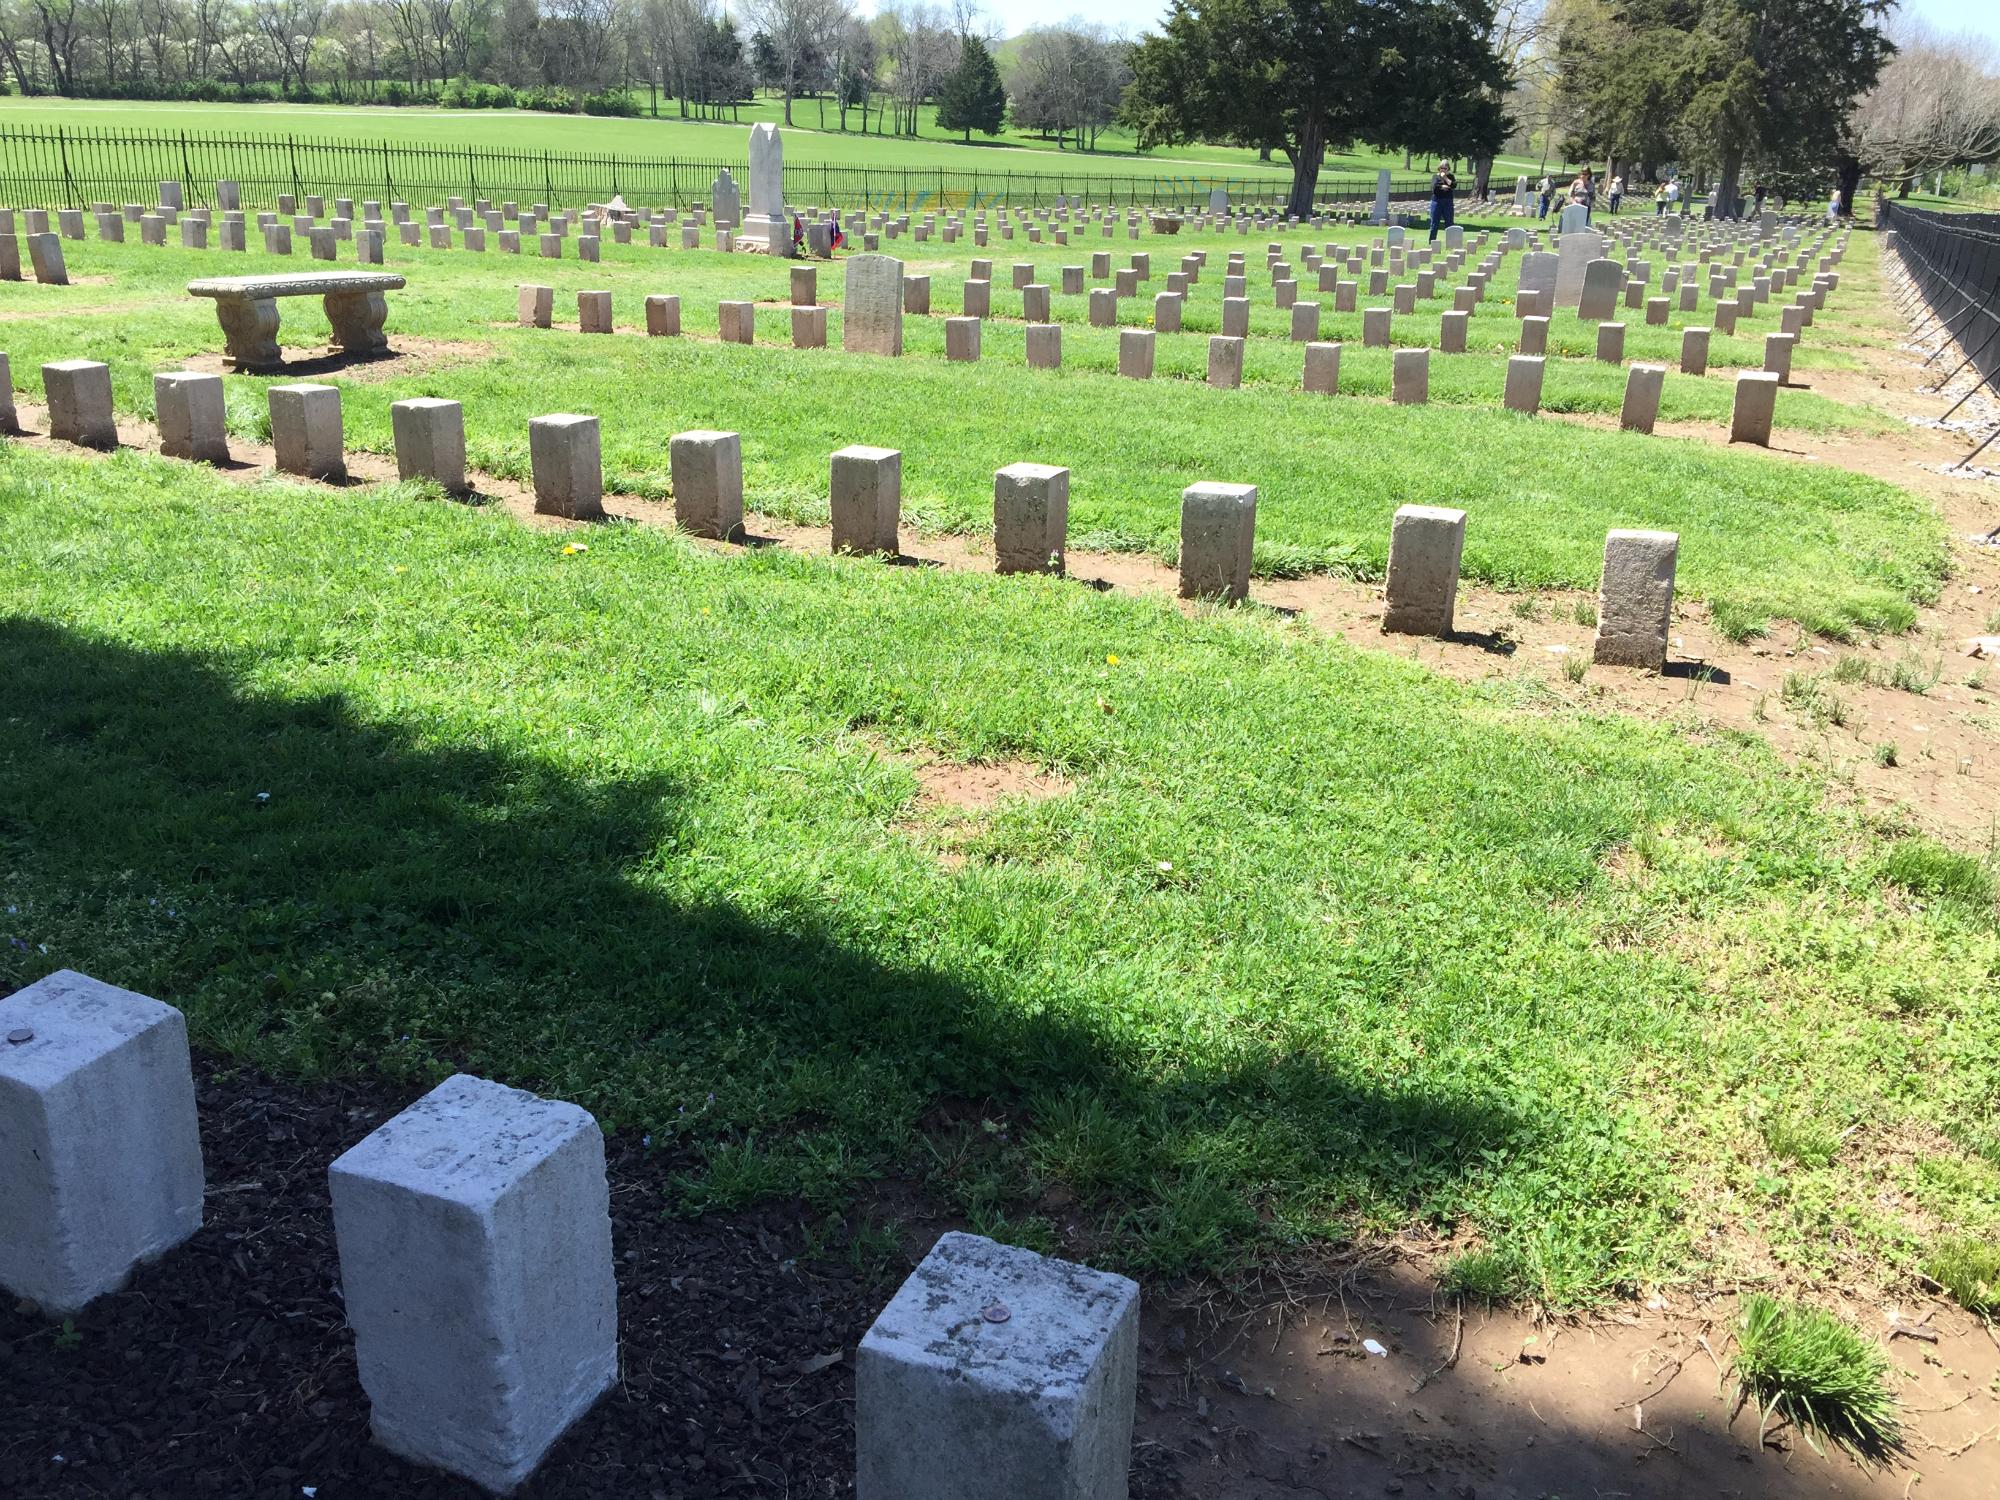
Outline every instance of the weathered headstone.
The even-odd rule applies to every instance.
[[[1539,410],[1546,361],[1543,355],[1517,354],[1509,357],[1504,384],[1503,403],[1507,410],[1532,415]]]
[[[201,1226],[204,1188],[202,1158],[185,1021],[176,1008],[62,969],[0,1000],[0,1286],[52,1317],[69,1318],[99,1296],[121,1288],[136,1265],[157,1258],[189,1238]]]
[[[967,1234],[950,1232],[942,1237],[864,1337],[856,1355],[856,1495],[862,1500],[1022,1500],[1121,1500],[1126,1493],[1137,1382],[1138,1286],[1129,1280]]]
[[[741,191],[726,167],[713,182],[710,191],[710,203],[717,228],[734,228],[742,219]],[[697,240],[700,221],[696,221]]]
[[[1179,593],[1182,598],[1216,598],[1233,603],[1246,598],[1252,563],[1257,486],[1205,482],[1192,485],[1183,490],[1179,563]]]
[[[432,480],[449,493],[462,493],[467,489],[464,424],[461,402],[436,398],[411,398],[391,403],[392,431],[400,479],[407,481],[420,478]]]
[[[1452,632],[1466,518],[1462,510],[1420,505],[1403,505],[1393,517],[1388,567],[1385,582],[1385,609],[1382,627],[1385,632],[1438,636],[1448,636]]]
[[[461,1073],[447,1080],[333,1162],[328,1171],[346,1322],[353,1328],[361,1384],[370,1399],[372,1434],[383,1446],[407,1459],[448,1470],[503,1495],[520,1486],[559,1437],[616,1381],[617,1372],[616,1296],[602,1130],[586,1111]]]
[[[223,383],[220,375],[183,371],[157,373],[154,377],[155,410],[163,456],[206,463],[224,463],[229,459],[225,425],[225,405]]]
[[[1634,364],[1629,372],[1621,409],[1620,429],[1650,434],[1654,429],[1662,392],[1665,367],[1660,364]]]
[[[109,365],[84,359],[46,363],[41,368],[48,413],[50,437],[88,447],[111,450],[117,446]]]
[[[851,446],[833,453],[830,462],[831,550],[895,557],[899,552],[900,492],[900,451],[866,446]]]
[[[1674,532],[1613,530],[1606,537],[1593,659],[1596,663],[1661,671],[1665,668],[1671,619],[1678,541]]]
[[[1065,570],[1069,469],[1032,463],[1018,463],[996,471],[994,489],[994,539],[997,571],[1004,574],[1025,572],[1062,574]]]
[[[278,471],[326,481],[344,480],[346,473],[340,389],[336,386],[308,383],[268,386],[267,395],[271,435]]]
[[[861,254],[850,259],[846,264],[842,330],[844,348],[847,352],[899,356],[902,352],[903,284],[903,263],[896,258],[874,254]]]
[[[1611,317],[1616,313],[1619,290],[1623,282],[1624,270],[1621,263],[1600,257],[1585,265],[1577,308],[1579,318],[1596,322]]]
[[[601,442],[598,417],[578,414],[553,414],[532,419],[529,424],[531,466],[536,512],[576,520],[602,518]]]
[[[1763,446],[1769,446],[1779,377],[1771,372],[1744,370],[1738,374],[1734,392],[1730,438],[1730,442],[1745,442]]]

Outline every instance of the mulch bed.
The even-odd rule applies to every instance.
[[[0,1495],[10,1500],[176,1500],[180,1497],[469,1500],[482,1493],[470,1484],[402,1462],[373,1445],[342,1304],[325,1174],[329,1161],[423,1091],[363,1082],[291,1086],[198,1057],[196,1070],[208,1188],[205,1225],[194,1239],[85,1311],[68,1331],[0,1297]],[[827,1497],[853,1493],[852,1350],[892,1290],[841,1264],[808,1258],[801,1213],[782,1206],[690,1223],[663,1217],[661,1189],[677,1165],[622,1134],[607,1140],[623,1366],[621,1383],[561,1441],[520,1495],[568,1500],[691,1500],[735,1496]],[[1177,1493],[1154,1449],[1132,1485],[1135,1500]]]

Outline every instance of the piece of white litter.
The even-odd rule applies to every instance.
[[[306,1500],[314,1500],[318,1492],[317,1486],[303,1486],[302,1493]]]
[[[1379,1357],[1387,1357],[1387,1351],[1385,1347],[1373,1338],[1364,1338],[1363,1347],[1368,1354]]]

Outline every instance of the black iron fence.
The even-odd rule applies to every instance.
[[[1980,378],[1946,415],[1949,420],[1978,390],[1993,388],[2000,377],[2000,215],[1943,213],[1889,200],[1884,206],[1880,223],[1893,234],[1892,244],[1909,276],[1906,310],[1918,321],[1918,334],[1941,332],[1945,339],[1925,363],[1937,365],[1939,376],[1934,389],[1941,391],[1968,368]],[[1967,463],[2000,435],[1999,429],[1961,463]]]
[[[96,202],[152,204],[162,181],[180,182],[189,206],[211,205],[217,181],[235,181],[246,205],[273,205],[280,194],[435,202],[449,195],[573,206],[621,195],[635,206],[683,205],[709,196],[711,183],[725,167],[742,184],[745,162],[587,154],[564,151],[360,141],[252,134],[10,127],[0,130],[0,202],[17,207],[84,207]],[[785,196],[794,203],[888,212],[1051,205],[1060,197],[1092,204],[1206,207],[1215,188],[1227,191],[1232,206],[1275,207],[1286,202],[1291,179],[1273,174],[1100,173],[1091,170],[969,171],[795,163],[785,167]],[[1317,201],[1329,205],[1373,201],[1375,175],[1322,176]],[[1427,192],[1427,179],[1405,176],[1392,181],[1392,195],[1405,199]]]

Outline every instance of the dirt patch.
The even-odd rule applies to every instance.
[[[1296,1500],[1297,1496],[1423,1495],[1501,1497],[1612,1495],[1658,1500],[1686,1497],[1986,1497],[2000,1491],[2000,1352],[1983,1328],[1954,1308],[1932,1318],[1936,1344],[1895,1337],[1887,1345],[1909,1435],[1909,1458],[1884,1468],[1866,1469],[1843,1456],[1822,1457],[1782,1427],[1761,1437],[1755,1408],[1735,1411],[1727,1369],[1736,1298],[1657,1295],[1588,1325],[1570,1326],[1444,1298],[1409,1263],[1377,1263],[1364,1273],[1310,1288],[1282,1287],[1255,1310],[1153,1306],[1139,1437],[1175,1458],[1183,1494],[1203,1500]],[[1887,1336],[1883,1309],[1843,1309],[1859,1326]]]
[[[1058,774],[1021,761],[978,763],[934,761],[913,765],[920,789],[916,807],[920,812],[941,809],[964,811],[987,811],[1010,799],[1036,799],[1062,795],[1073,789],[1073,783]]]
[[[296,346],[285,348],[282,367],[254,372],[259,375],[295,378],[336,374],[355,383],[375,383],[487,359],[496,352],[492,344],[460,341],[435,341],[399,334],[391,336],[391,348],[376,355],[356,355],[332,347],[306,348]],[[197,354],[182,362],[180,368],[204,373],[237,374],[220,352]]]

